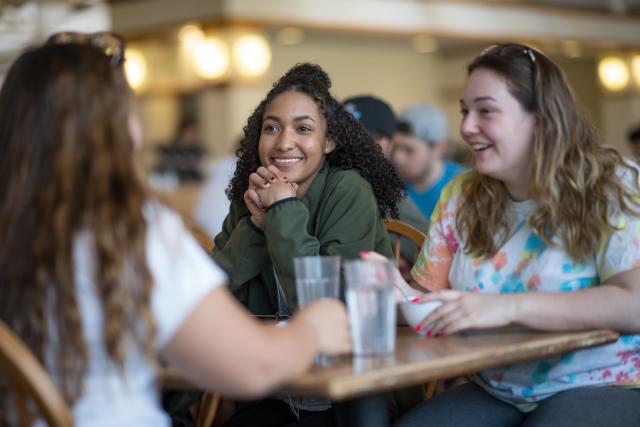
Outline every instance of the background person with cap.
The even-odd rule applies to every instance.
[[[452,162],[444,160],[446,150],[448,122],[446,116],[438,109],[432,106],[424,105],[417,105],[406,110],[400,115],[394,139],[394,147],[392,157],[393,162],[399,175],[407,184],[407,191],[409,196],[425,217],[429,219],[445,185],[457,175],[465,169],[461,166]]]
[[[381,148],[385,157],[390,158],[392,148],[393,140],[397,124],[396,117],[390,106],[385,101],[373,96],[366,95],[347,98],[343,103],[346,109],[364,126]]]
[[[345,100],[344,105],[347,110],[354,115],[357,120],[360,121],[381,148],[385,156],[390,159],[393,148],[393,138],[397,124],[395,115],[389,105],[384,101],[378,98],[371,96],[357,96]],[[399,220],[407,223],[427,234],[428,228],[428,221],[421,212],[410,199],[406,196],[398,206],[399,212]],[[410,242],[402,238],[401,245],[401,257],[406,260],[413,260],[415,257],[415,246]],[[410,267],[411,266],[407,266],[407,274]]]

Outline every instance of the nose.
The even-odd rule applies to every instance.
[[[463,139],[468,140],[472,136],[478,133],[477,121],[474,114],[471,112],[469,112],[463,116],[461,120],[460,127],[460,133]]]
[[[280,132],[277,137],[276,144],[276,149],[283,152],[287,151],[293,148],[295,144],[294,138],[296,134],[287,129],[284,129],[284,131]]]

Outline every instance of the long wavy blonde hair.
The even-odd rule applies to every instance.
[[[113,65],[103,52],[89,45],[68,44],[64,45],[47,45],[30,50],[21,55],[9,70],[0,94],[0,316],[27,344],[43,364],[56,373],[64,397],[71,405],[83,391],[82,379],[87,367],[89,355],[76,293],[74,270],[74,241],[83,230],[91,235],[94,247],[95,290],[104,311],[103,334],[106,351],[116,366],[123,368],[126,342],[134,341],[146,356],[151,356],[155,329],[150,307],[152,283],[145,256],[146,223],[142,212],[148,193],[134,166],[133,143],[128,126],[132,98],[121,67]]]
[[[561,70],[543,54],[526,46],[515,44],[493,45],[472,61],[468,67],[469,76],[475,69],[487,69],[503,77],[511,94],[525,110],[534,114],[536,119],[530,175],[529,196],[538,203],[529,221],[533,232],[549,246],[554,246],[553,238],[559,238],[566,252],[576,261],[581,261],[597,252],[605,233],[616,228],[608,219],[614,208],[638,216],[637,170],[626,163],[615,149],[601,145],[592,126],[577,110],[573,95]],[[465,251],[474,256],[492,257],[509,238],[510,228],[508,212],[509,194],[502,182],[472,170],[471,177],[463,183],[460,211],[457,220],[457,228],[465,239]],[[620,178],[624,170],[630,171],[633,177],[633,184],[629,185]]]

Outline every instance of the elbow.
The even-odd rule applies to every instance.
[[[245,370],[237,378],[235,382],[236,386],[237,397],[247,398],[251,399],[256,398],[263,397],[271,392],[276,388],[287,380],[290,375],[286,375],[281,368],[276,367],[265,364],[256,363],[253,367]]]
[[[640,316],[632,316],[622,324],[618,325],[620,326],[614,329],[621,334],[640,334]]]
[[[244,376],[244,378],[238,378],[236,385],[236,391],[235,393],[237,398],[254,399],[264,397],[278,385],[278,382],[269,378],[263,374],[259,374],[254,376]]]

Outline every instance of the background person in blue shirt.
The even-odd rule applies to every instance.
[[[418,105],[405,110],[399,117],[396,133],[394,137],[394,145],[392,159],[397,172],[407,185],[407,192],[410,198],[428,220],[429,219],[444,186],[464,169],[461,165],[443,159],[446,153],[447,131],[448,124],[446,116],[441,111],[434,107],[426,105]]]

